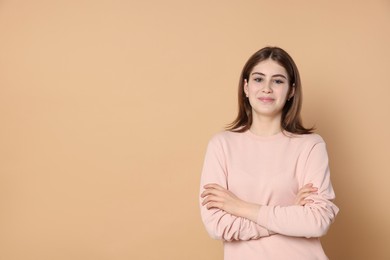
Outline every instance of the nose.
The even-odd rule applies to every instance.
[[[271,82],[266,82],[263,87],[262,91],[265,93],[270,94],[268,93],[272,93]]]

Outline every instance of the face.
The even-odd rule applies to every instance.
[[[282,110],[288,98],[292,97],[294,93],[294,88],[290,91],[288,75],[284,67],[283,67],[271,59],[267,59],[257,64],[250,73],[249,77],[245,82],[244,87],[244,91],[248,98],[251,106],[253,115],[271,117],[280,117],[282,113]]]

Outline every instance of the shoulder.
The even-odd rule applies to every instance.
[[[209,142],[212,143],[219,143],[228,142],[235,139],[241,135],[241,133],[239,133],[228,131],[222,131],[215,134],[211,137]]]
[[[324,139],[318,134],[314,133],[310,134],[308,134],[302,135],[302,138],[304,142],[314,144],[321,143],[325,143]]]
[[[306,150],[310,150],[317,146],[326,146],[324,139],[318,134],[313,133],[311,134],[305,134],[301,135],[291,134],[290,137],[291,142],[292,142],[299,146],[303,149]]]
[[[220,147],[222,148],[225,147],[233,145],[243,138],[243,133],[241,133],[229,131],[225,130],[227,131],[222,131],[215,134],[210,138],[209,142],[209,146]]]

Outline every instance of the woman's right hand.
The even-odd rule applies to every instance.
[[[306,199],[309,195],[316,194],[317,194],[318,188],[315,187],[314,188],[312,183],[309,183],[305,185],[299,190],[297,195],[295,201],[294,205],[298,205],[303,206],[307,204],[308,203],[313,203],[314,201],[310,199]]]

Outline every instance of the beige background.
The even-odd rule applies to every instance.
[[[134,1],[66,1],[0,1],[0,260],[90,259],[99,260],[145,259],[194,260],[222,259],[221,242],[211,240],[203,229],[198,210],[198,187],[203,158],[208,139],[233,119],[236,113],[236,87],[241,68],[251,54],[266,45],[277,45],[287,50],[297,62],[303,81],[305,98],[303,114],[307,126],[314,124],[327,142],[331,161],[332,178],[341,212],[323,242],[328,255],[332,260],[390,259],[390,209],[389,124],[390,100],[390,4],[389,0],[357,1]]]

